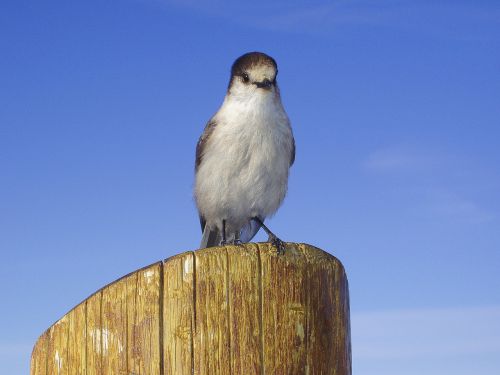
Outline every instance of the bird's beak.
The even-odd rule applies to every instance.
[[[254,82],[254,83],[258,88],[269,89],[270,89],[273,84],[269,79],[265,79],[261,82]]]

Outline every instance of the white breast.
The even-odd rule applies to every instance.
[[[202,161],[196,176],[195,187],[195,195],[198,208],[210,227],[221,227],[222,218],[227,221],[226,226],[228,232],[238,230],[254,216],[266,217],[271,215],[278,209],[286,194],[291,151],[293,146],[292,134],[288,119],[279,99],[279,97],[269,95],[255,95],[249,99],[227,97],[221,108],[214,118],[217,124],[206,145]]]

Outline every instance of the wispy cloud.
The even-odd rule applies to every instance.
[[[352,315],[353,361],[371,359],[389,359],[444,358],[456,356],[484,354],[494,354],[500,356],[500,307],[459,308],[399,310],[358,313]],[[500,358],[498,364],[500,366]]]
[[[417,169],[431,169],[443,164],[444,155],[437,155],[436,153],[424,152],[406,147],[392,147],[373,151],[363,162],[363,167],[368,170],[374,172],[386,172],[403,171],[411,169],[413,171]]]
[[[358,27],[386,28],[400,30],[415,31],[425,35],[431,35],[446,38],[471,39],[499,38],[497,28],[500,23],[500,6],[496,5],[460,2],[393,0],[380,1],[366,0],[340,0],[328,2],[299,0],[292,2],[279,0],[271,2],[260,0],[249,2],[236,2],[225,0],[210,1],[204,0],[150,0],[203,13],[233,22],[247,25],[255,28],[286,32],[316,34],[329,34],[343,27]]]
[[[429,189],[427,192],[427,206],[430,215],[435,216],[446,217],[465,222],[477,224],[486,223],[495,219],[495,215],[472,200],[463,197],[451,191],[442,189]]]
[[[296,30],[330,32],[340,27],[347,26],[364,26],[411,31],[416,31],[424,35],[430,35],[448,38],[471,39],[491,38],[498,35],[492,27],[500,25],[500,6],[488,6],[470,3],[425,1],[418,2],[401,0],[397,1],[383,1],[359,0],[357,1],[337,1],[322,5],[310,6],[292,10],[283,9],[282,13],[269,17],[266,26],[273,28],[290,31],[298,31]]]
[[[410,196],[415,210],[428,217],[445,219],[449,221],[475,224],[479,224],[495,220],[495,208],[490,205],[485,205],[488,195],[494,195],[499,188],[498,177],[494,175],[482,176],[477,165],[463,156],[461,157],[431,150],[426,150],[405,146],[396,146],[374,151],[363,160],[361,167],[370,175],[380,179],[392,191],[397,191],[404,195]]]

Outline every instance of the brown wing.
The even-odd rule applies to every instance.
[[[195,167],[195,171],[197,171],[202,161],[203,156],[205,147],[209,138],[213,131],[216,125],[216,123],[212,118],[207,124],[203,132],[198,141],[196,148]]]

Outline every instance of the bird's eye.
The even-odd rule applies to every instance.
[[[249,81],[249,77],[247,73],[243,73],[242,76],[243,82],[248,83]]]

